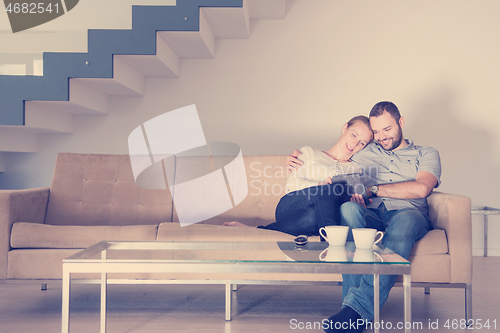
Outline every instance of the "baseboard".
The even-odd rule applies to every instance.
[[[487,254],[489,256],[495,257],[500,256],[500,249],[495,248],[491,249],[492,248],[488,249]],[[473,256],[483,256],[484,254],[484,249],[482,248],[474,248],[473,251]]]

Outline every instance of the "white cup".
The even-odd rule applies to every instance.
[[[384,233],[375,229],[367,228],[353,228],[352,231],[355,244],[357,249],[373,249],[373,246],[378,242],[382,240]],[[376,237],[380,235],[379,239]]]
[[[340,226],[336,225],[334,226],[328,226],[320,228],[319,232],[328,242],[330,246],[343,246],[345,245],[349,228],[348,226]]]
[[[340,262],[347,261],[347,257],[346,250],[345,246],[329,246],[329,247],[325,249],[320,253],[319,258],[320,260],[330,262],[335,262],[339,261]]]

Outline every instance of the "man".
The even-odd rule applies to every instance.
[[[365,227],[385,231],[382,244],[407,259],[415,242],[424,236],[432,227],[428,216],[427,197],[435,187],[439,186],[441,170],[439,152],[434,148],[414,145],[412,141],[404,139],[402,130],[406,122],[393,102],[379,102],[370,111],[370,121],[375,141],[351,158],[369,171],[377,168],[376,185],[367,187],[367,191],[371,197],[367,207],[361,195],[353,195],[350,202],[344,203],[341,207],[341,224],[350,227],[348,241],[353,241],[351,229]],[[373,275],[343,275],[343,306],[340,312],[330,317],[325,333],[362,332],[366,325],[352,325],[362,318],[364,323],[373,320]],[[380,307],[384,304],[398,276],[380,275]],[[288,168],[300,166],[300,161],[294,158],[298,155],[296,150],[287,160]]]

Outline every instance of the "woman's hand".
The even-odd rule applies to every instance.
[[[332,180],[331,177],[328,177],[328,178],[318,183],[318,185],[321,185],[332,184]]]
[[[299,160],[298,157],[299,156],[301,155],[301,152],[297,150],[294,150],[294,152],[287,156],[286,163],[287,169],[289,173],[293,172],[293,171],[298,169],[303,165],[303,161]]]

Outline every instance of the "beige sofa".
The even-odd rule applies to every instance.
[[[171,195],[168,190],[148,190],[139,188],[134,181],[129,155],[109,155],[60,153],[57,158],[54,177],[50,188],[0,191],[0,282],[21,281],[30,280],[45,283],[53,279],[62,279],[62,259],[101,240],[217,240],[221,241],[238,240],[293,240],[292,236],[273,231],[251,228],[234,228],[220,226],[223,222],[236,220],[251,225],[263,225],[274,221],[274,210],[279,199],[284,193],[286,179],[285,156],[244,156],[249,193],[241,203],[227,212],[199,223],[184,227],[179,226]],[[472,243],[471,228],[470,199],[463,196],[434,192],[429,196],[430,216],[435,228],[416,244],[411,254],[412,286],[431,287],[458,287],[466,289],[466,317],[471,318]],[[201,156],[176,161],[178,168],[196,166],[198,172],[212,172],[210,160]],[[321,281],[332,278],[317,275],[306,279]]]

